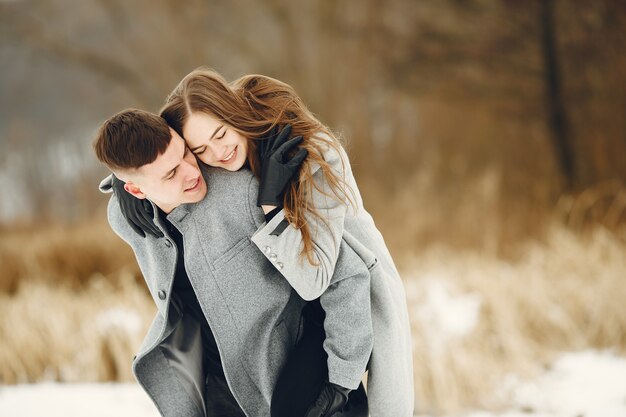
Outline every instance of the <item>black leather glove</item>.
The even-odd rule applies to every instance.
[[[348,401],[348,397],[351,390],[326,381],[323,383],[318,397],[308,409],[304,417],[329,417],[338,412],[343,410]]]
[[[160,229],[154,224],[153,219],[154,212],[151,203],[146,199],[139,199],[127,192],[124,188],[125,183],[119,179],[114,175],[112,175],[112,188],[113,192],[117,198],[122,213],[128,223],[135,232],[144,238],[147,233],[158,238],[164,236]]]
[[[278,125],[276,125],[258,142],[257,149],[257,154],[261,163],[268,152],[272,147],[277,137],[280,132]],[[289,133],[291,130],[291,126],[292,125],[288,124],[284,127],[285,129],[289,128]]]
[[[291,132],[291,125],[287,124],[277,135],[277,127],[274,128],[263,141],[259,144],[258,151],[261,163],[261,174],[257,204],[259,207],[265,205],[282,206],[282,202],[285,190],[289,183],[299,171],[302,163],[308,154],[307,150],[303,148],[299,149],[294,156],[289,159],[288,153],[303,141],[303,137],[299,136],[289,139]]]

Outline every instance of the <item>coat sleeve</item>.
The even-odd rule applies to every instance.
[[[352,209],[348,201],[338,201],[319,166],[311,166],[313,180],[320,189],[312,188],[311,203],[321,217],[308,215],[307,219],[313,242],[313,264],[300,255],[303,246],[302,233],[287,222],[282,209],[270,221],[262,224],[251,239],[267,258],[280,272],[301,297],[306,300],[316,299],[329,287],[338,257],[340,243],[344,229],[344,221],[347,210]],[[324,158],[341,178],[344,178],[344,167],[349,167],[344,149],[338,152],[329,147],[324,154]],[[352,196],[351,191],[347,189],[347,195]]]
[[[370,286],[371,279],[369,270],[364,262],[348,244],[342,238],[336,271],[329,287],[320,297],[320,303],[326,314],[324,321],[324,328],[326,337],[322,345],[327,354],[328,376],[329,381],[349,389],[356,389],[361,381],[371,355],[373,344],[373,326],[371,313]]]

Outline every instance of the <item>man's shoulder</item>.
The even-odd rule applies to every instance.
[[[207,196],[195,206],[201,207],[206,206],[221,206],[233,204],[235,202],[249,204],[252,200],[256,201],[256,195],[258,184],[252,172],[248,168],[243,168],[237,171],[229,171],[221,168],[203,167],[202,173],[207,184]]]
[[[121,231],[123,224],[122,222],[123,218],[120,207],[119,208],[119,203],[117,199],[114,194],[111,194],[107,205],[107,218],[111,228],[119,234],[117,230]]]
[[[121,238],[128,243],[132,245],[133,237],[134,232],[122,214],[118,199],[115,194],[111,194],[107,207],[107,219],[112,230]]]
[[[221,168],[209,167],[203,166],[201,170],[206,182],[209,190],[223,190],[238,184],[247,185],[254,180],[254,176],[252,172],[249,168],[245,167],[235,171],[231,171]]]
[[[256,205],[258,190],[258,182],[251,171],[247,168],[243,168],[237,171],[228,171],[220,168],[202,167],[202,172],[207,184],[207,194],[203,200],[190,206],[189,209],[196,219],[219,218],[223,219],[237,217],[242,221],[249,220],[255,223],[262,222],[263,217],[262,212]]]

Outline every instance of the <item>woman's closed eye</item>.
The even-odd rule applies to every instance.
[[[196,155],[200,155],[204,153],[207,149],[207,146],[205,145],[196,149],[193,153]],[[218,136],[217,136],[212,139],[218,140],[222,139],[225,135],[227,131],[227,129],[224,129],[222,133]]]

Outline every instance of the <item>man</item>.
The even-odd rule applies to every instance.
[[[141,386],[146,390],[163,416],[269,416],[273,390],[279,374],[299,338],[301,310],[305,303],[249,239],[265,220],[262,211],[256,207],[256,181],[249,171],[228,172],[217,169],[201,169],[180,136],[158,116],[138,110],[126,110],[107,120],[99,131],[94,147],[99,160],[109,167],[124,184],[123,189],[137,198],[148,201],[163,237],[140,236],[128,225],[121,212],[115,194],[109,202],[108,215],[112,229],[132,247],[158,311],[133,363],[133,372]],[[357,308],[351,309],[352,317],[329,316],[324,322],[326,333],[333,333],[333,327],[344,330],[347,322],[352,327],[348,338],[336,333],[335,348],[329,355],[351,352],[350,358],[332,361],[338,364],[336,369],[328,369],[327,381],[311,404],[296,409],[308,410],[310,416],[329,416],[348,402],[347,393],[359,385],[372,349],[369,272],[365,263],[349,246],[342,243],[332,285],[322,297],[331,297],[335,300],[349,299]],[[101,184],[104,190],[111,190],[117,180],[110,178]]]

